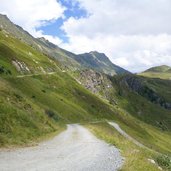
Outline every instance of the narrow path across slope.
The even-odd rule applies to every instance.
[[[48,73],[43,73],[33,74],[19,75],[18,74],[17,78],[29,77],[43,75],[51,75],[57,73],[55,72],[46,72]]]
[[[58,136],[56,136],[53,140],[42,143],[36,147],[32,147],[14,150],[15,151],[0,151],[0,170],[3,171],[48,171],[108,171],[115,171],[119,169],[123,163],[123,159],[120,154],[119,150],[114,147],[115,146],[110,146],[103,141],[98,139],[85,128],[79,125],[76,124],[72,125],[68,125],[68,129],[62,133]]]
[[[148,148],[146,147],[142,144],[133,138],[120,128],[120,127],[117,123],[113,122],[107,122],[112,126],[122,135],[133,142],[135,144],[140,147],[141,147]]]

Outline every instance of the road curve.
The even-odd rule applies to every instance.
[[[24,148],[10,151],[2,150],[0,152],[0,170],[3,171],[64,171],[116,171],[121,167],[123,163],[123,159],[120,154],[119,150],[114,147],[107,144],[105,142],[98,139],[85,128],[79,125],[76,124],[72,125],[68,125],[68,129],[53,139],[42,143],[37,146],[33,147]]]

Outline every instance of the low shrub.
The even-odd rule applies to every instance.
[[[159,166],[160,166],[170,171],[171,171],[171,157],[165,155],[161,155],[157,157],[156,160]]]
[[[47,117],[52,118],[56,121],[60,120],[59,119],[57,115],[54,111],[47,109],[46,108],[45,113],[49,116]]]

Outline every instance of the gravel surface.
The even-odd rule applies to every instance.
[[[68,125],[68,129],[53,139],[42,143],[37,146],[33,147],[24,148],[10,151],[11,150],[0,150],[0,171],[115,171],[119,169],[123,164],[123,160],[118,149],[105,143],[105,142],[98,139],[85,128],[79,125],[75,124],[73,125]]]

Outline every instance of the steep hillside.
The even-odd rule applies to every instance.
[[[12,34],[10,35],[18,39],[32,47],[40,52],[52,57],[56,59],[61,62],[62,65],[61,66],[66,69],[65,67],[72,69],[80,67],[79,66],[79,65],[76,61],[69,57],[64,53],[62,49],[46,40],[47,39],[41,38],[37,39],[24,30],[20,26],[16,25],[10,21],[6,15],[1,15],[0,13],[0,29],[5,31],[8,34]]]
[[[63,129],[64,126],[60,124],[66,123],[79,122],[106,118],[111,119],[115,118],[115,114],[109,107],[109,106],[100,99],[89,92],[81,86],[69,75],[58,67],[59,63],[37,51],[33,48],[11,36],[4,31],[0,31],[0,67],[1,65],[0,79],[0,146],[4,146],[10,144],[24,144],[29,142],[48,133]]]
[[[169,80],[151,79],[142,77],[138,77],[133,75],[127,75],[122,79],[122,83],[126,85],[132,90],[140,95],[144,97],[148,100],[155,104],[159,105],[164,108],[171,110],[171,87],[170,89],[171,81]]]
[[[171,79],[171,67],[164,65],[161,66],[153,67],[139,74],[140,75],[147,77],[155,78],[166,79]]]

